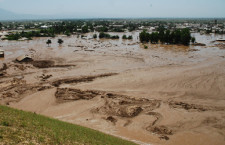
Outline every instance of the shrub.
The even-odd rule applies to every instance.
[[[129,35],[127,39],[131,39],[129,40],[133,39],[132,35],[130,35],[130,37]]]
[[[95,40],[97,38],[97,34],[94,34],[93,37]]]

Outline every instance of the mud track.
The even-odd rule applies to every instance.
[[[74,67],[77,65],[63,64],[55,64],[55,61],[49,60],[34,60],[36,61],[21,62],[21,64],[30,64],[37,68],[41,68],[39,69],[44,68],[63,68]]]
[[[170,107],[173,108],[184,109],[188,111],[196,111],[200,112],[209,111],[224,111],[225,109],[224,107],[217,107],[213,106],[215,107],[210,106],[206,106],[194,104],[190,104],[182,102],[178,102],[172,101],[170,102],[169,103]]]
[[[56,87],[58,87],[62,84],[67,84],[78,83],[85,82],[89,82],[93,81],[98,78],[108,77],[110,76],[117,75],[117,73],[110,73],[106,74],[102,74],[93,76],[89,76],[74,78],[70,78],[57,80],[52,82],[52,85]]]
[[[131,118],[137,116],[142,112],[145,112],[153,110],[159,107],[160,105],[160,101],[156,100],[150,100],[143,98],[139,99],[127,96],[108,93],[104,95],[103,94],[102,99],[104,99],[104,105],[100,107],[96,108],[91,111],[94,113],[98,113],[110,116],[116,116],[120,117]]]
[[[96,91],[82,91],[78,89],[62,88],[57,88],[57,90],[55,94],[55,96],[58,102],[65,102],[79,100],[89,100],[99,95],[100,95],[100,93]]]
[[[0,89],[0,100],[7,100],[5,104],[8,104],[12,102],[17,102],[23,98],[26,93],[26,95],[30,94],[33,94],[35,92],[41,91],[52,88],[52,86],[48,85],[40,84],[30,85],[25,83],[27,82],[22,79],[13,78],[15,79],[12,80],[4,83],[9,84]]]

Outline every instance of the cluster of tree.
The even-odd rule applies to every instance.
[[[18,40],[25,37],[26,38],[30,40],[32,40],[32,37],[53,37],[55,36],[48,33],[41,33],[41,31],[31,31],[27,32],[21,31],[23,32],[12,33],[8,35],[6,39],[9,40]]]
[[[192,39],[189,29],[185,28],[186,29],[178,29],[174,31],[167,30],[163,28],[159,29],[159,32],[148,33],[146,30],[143,30],[139,35],[140,41],[143,42],[150,42],[154,44],[157,43],[159,43],[159,41],[164,44],[178,44],[189,45],[191,41],[195,41],[195,39]]]
[[[133,39],[133,36],[132,35],[128,36],[127,35],[123,35],[122,38],[123,39],[129,39],[129,40]]]
[[[108,28],[105,26],[101,26],[103,27],[99,27],[95,29],[96,31],[101,32],[108,32]]]
[[[117,28],[112,28],[111,31],[114,32],[122,32],[126,31],[122,28],[119,28],[115,27]]]
[[[60,46],[64,41],[62,39],[58,39],[58,41],[57,41]],[[49,38],[46,42],[47,45],[49,46],[52,42]]]
[[[88,27],[87,25],[86,25],[82,27],[82,33],[88,33],[89,32]]]
[[[22,38],[19,33],[14,33],[16,34],[12,34],[8,35],[6,39],[9,40],[20,40],[18,39]]]
[[[100,38],[113,39],[119,39],[119,37],[120,36],[116,35],[111,36],[110,34],[102,32],[100,32],[99,37]]]
[[[2,26],[3,26],[1,22],[0,23],[0,30],[2,30]]]

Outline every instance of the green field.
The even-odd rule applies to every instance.
[[[111,145],[130,145],[134,144],[134,143],[112,136],[104,134],[100,132],[87,128],[72,124],[53,119],[32,113],[22,111],[14,109],[4,106],[0,106],[0,144],[58,144],[82,144]]]

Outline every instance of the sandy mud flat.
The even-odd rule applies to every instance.
[[[30,41],[0,41],[1,48],[5,51],[5,58],[0,60],[0,103],[4,105],[8,105],[15,108],[38,113],[65,121],[95,129],[110,134],[134,141],[140,144],[163,145],[223,145],[225,141],[225,53],[224,44],[214,41],[222,36],[213,35],[213,36],[194,34],[198,43],[206,44],[193,46],[165,45],[157,44],[153,45],[149,44],[149,48],[145,49],[137,40],[138,32],[133,32],[134,40],[100,40],[90,39],[93,34],[89,33],[85,39],[75,36],[67,37],[59,36],[51,39],[53,43],[48,47],[45,42],[48,38],[36,38]],[[14,61],[16,57],[24,54],[29,54],[35,61],[19,63]],[[64,42],[62,46],[58,46],[57,41],[58,38],[62,38]],[[124,34],[120,33],[118,35],[122,36]]]

